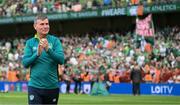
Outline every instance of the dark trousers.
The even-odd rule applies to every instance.
[[[67,85],[66,89],[66,93],[68,93],[69,95],[70,91],[70,86],[71,82],[69,80],[65,80],[66,85]]]
[[[57,105],[59,96],[59,88],[53,89],[41,89],[29,86],[28,87],[28,101],[29,105]]]
[[[132,84],[133,86],[133,90],[132,88],[133,92],[133,95],[140,95],[140,83],[134,83]]]
[[[81,89],[81,81],[79,80],[75,80],[75,86],[74,90],[75,94],[76,94],[80,93]]]

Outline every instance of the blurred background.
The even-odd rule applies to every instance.
[[[142,68],[143,82],[143,87],[147,87],[147,91],[142,90],[142,94],[155,94],[176,95],[180,95],[179,87],[180,89],[180,32],[180,0],[0,0],[0,91],[27,91],[27,86],[26,81],[28,81],[30,77],[29,69],[22,66],[21,61],[23,54],[23,50],[27,39],[34,36],[35,32],[33,28],[33,21],[36,14],[42,13],[47,14],[50,21],[50,33],[57,36],[61,41],[64,49],[65,57],[65,64],[59,66],[59,74],[61,83],[66,84],[66,81],[73,84],[70,90],[60,91],[66,93],[74,93],[73,88],[74,78],[80,78],[82,82],[96,82],[98,79],[102,81],[108,81],[111,83],[109,92],[116,94],[132,94],[131,85],[130,73],[133,67],[137,64]],[[167,92],[166,89],[170,89],[173,87],[172,91]],[[129,89],[121,89],[126,87]]]

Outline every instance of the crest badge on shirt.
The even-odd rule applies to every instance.
[[[54,97],[53,102],[56,102],[56,98],[55,99]]]
[[[49,43],[49,48],[52,49],[52,43]]]
[[[29,96],[30,100],[34,100],[34,95],[31,95]]]
[[[33,47],[33,51],[36,51],[37,49],[37,47]]]

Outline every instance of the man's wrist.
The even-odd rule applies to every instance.
[[[46,51],[47,53],[49,49],[49,46],[45,49]]]

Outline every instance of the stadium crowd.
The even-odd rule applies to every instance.
[[[153,37],[154,41],[150,41],[146,38],[142,37],[138,37],[129,31],[130,32],[97,32],[82,34],[68,34],[59,36],[60,39],[64,48],[65,55],[66,59],[64,65],[59,66],[59,73],[61,81],[68,81],[73,82],[73,78],[80,78],[81,80],[86,82],[91,81],[95,81],[99,79],[103,81],[108,80],[115,83],[130,82],[130,72],[135,65],[139,65],[142,69],[143,79],[144,82],[161,83],[180,83],[180,34],[180,27],[177,26],[173,27],[168,27],[161,29],[156,29],[156,35]],[[9,81],[13,82],[18,81],[25,81],[29,80],[29,72],[28,68],[24,68],[21,63],[21,61],[23,54],[23,50],[25,43],[26,38],[5,38],[0,40],[0,81]]]
[[[40,13],[58,13],[72,11],[76,12],[85,10],[89,10],[101,8],[118,7],[122,7],[130,5],[136,5],[140,4],[145,5],[157,4],[168,3],[178,2],[180,0],[0,0],[0,14],[1,18],[3,16],[8,17],[15,16],[30,15]]]

